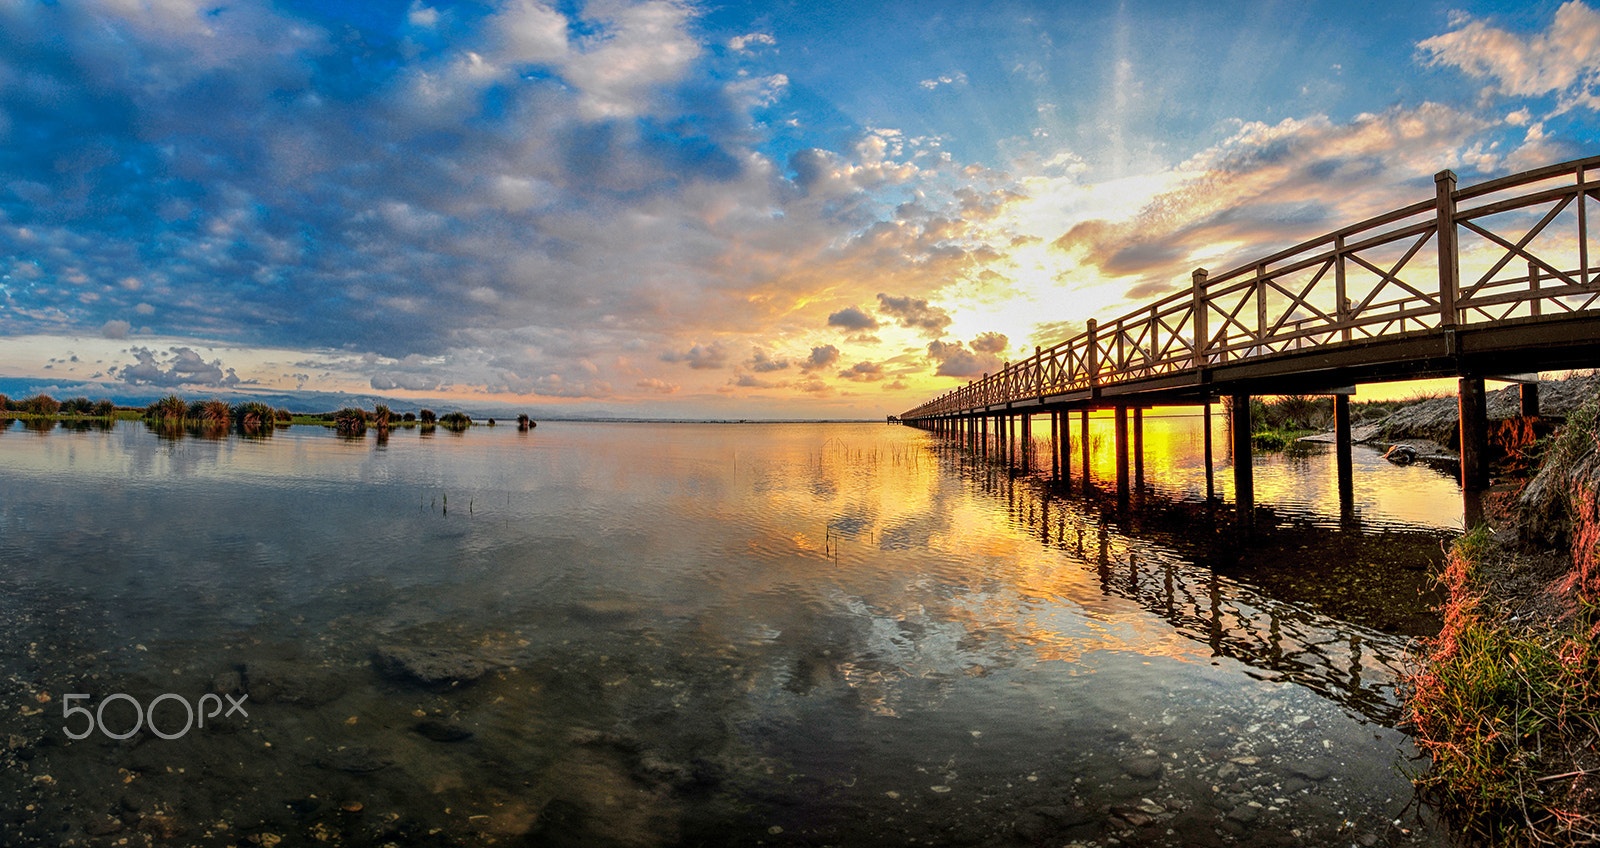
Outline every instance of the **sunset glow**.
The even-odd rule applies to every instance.
[[[0,393],[143,400],[160,394],[304,397],[303,407],[331,409],[327,394],[525,406],[541,414],[695,418],[873,418],[897,412],[1186,285],[1194,267],[1220,269],[1433,194],[1433,173],[1453,168],[1465,184],[1599,152],[1600,11],[1582,2],[1445,6],[1089,3],[775,5],[674,2],[314,3],[309,1],[0,3]]]

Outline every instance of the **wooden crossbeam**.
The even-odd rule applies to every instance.
[[[1334,264],[1330,258],[1301,290],[1298,296],[1279,285],[1276,278],[1267,278],[1266,283],[1290,299],[1290,303],[1276,324],[1266,332],[1268,336],[1272,335],[1289,319],[1296,305],[1303,306],[1325,321],[1336,324],[1339,320],[1329,316],[1306,299],[1312,290]]]
[[[1540,234],[1557,215],[1571,204],[1573,196],[1566,196],[1555,206],[1510,249],[1480,278],[1477,284],[1462,291],[1461,298],[1469,298],[1485,285],[1512,259],[1519,255],[1532,260],[1524,251],[1528,243]],[[1485,232],[1472,222],[1462,221],[1462,225],[1481,233]]]
[[[1404,267],[1430,239],[1430,234],[1422,237],[1397,261],[1390,271],[1386,272],[1354,253],[1347,254],[1348,258],[1380,277],[1378,284],[1356,307],[1356,312],[1364,311],[1373,298],[1384,288],[1391,283],[1410,292],[1417,297],[1438,305],[1437,297],[1426,294],[1412,287],[1397,276],[1400,269]]]
[[[1577,281],[1573,279],[1538,257],[1528,253],[1492,232],[1471,221],[1462,221],[1461,225],[1498,244],[1517,255],[1521,256],[1536,265],[1565,280],[1570,284],[1577,285]]]

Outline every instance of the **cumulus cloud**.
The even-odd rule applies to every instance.
[[[843,358],[866,360],[900,376],[898,354],[947,373],[973,371],[1006,354],[999,334],[923,349],[951,331],[951,311],[1024,289],[1024,275],[996,265],[1008,253],[1055,251],[1092,270],[1142,278],[1118,287],[1130,293],[1153,280],[1185,282],[1199,250],[1299,239],[1410,201],[1440,167],[1488,170],[1561,145],[1548,115],[1513,104],[1456,108],[1414,101],[1345,121],[1299,111],[1292,121],[1234,123],[1230,138],[1160,172],[1163,187],[1136,213],[1098,211],[1099,222],[1070,212],[1081,194],[1122,190],[1086,182],[1105,164],[1088,151],[1013,159],[1021,176],[952,161],[941,139],[880,126],[806,125],[820,116],[791,92],[777,40],[751,23],[729,31],[692,2],[505,0],[469,7],[410,0],[377,13],[391,18],[359,39],[315,4],[0,3],[0,134],[26,124],[30,144],[11,144],[0,170],[0,257],[13,284],[0,293],[0,337],[59,331],[116,338],[212,340],[311,351],[371,351],[373,358],[331,353],[315,367],[283,355],[264,374],[304,389],[339,378],[347,389],[501,391],[572,397],[677,389],[686,398],[735,382],[821,395],[840,380],[865,381]],[[1505,35],[1487,20],[1464,17],[1418,48],[1419,61],[1457,70],[1510,97],[1540,90],[1573,100],[1589,89],[1596,62],[1581,35],[1594,13],[1568,3],[1544,31]],[[128,382],[228,381],[227,367],[173,350],[126,357]],[[1527,134],[1520,152],[1478,143],[1489,129]],[[1054,230],[1018,229],[1025,204],[1044,210]],[[954,65],[924,75],[931,90],[964,84]],[[888,350],[880,336],[920,335],[910,354]],[[840,346],[813,346],[824,323]],[[1552,56],[1575,56],[1568,74]]]
[[[874,382],[882,380],[885,376],[882,364],[868,361],[864,361],[839,372],[838,376],[843,379],[859,382]]]
[[[811,354],[802,364],[802,371],[811,372],[830,367],[840,359],[840,350],[835,346],[831,344],[812,348]]]
[[[789,385],[788,381],[773,381],[747,374],[739,376],[730,382],[731,386],[742,388],[755,388],[760,389],[783,388]]]
[[[646,378],[636,382],[635,387],[649,392],[661,394],[672,394],[677,392],[680,388],[679,384],[667,382],[658,378]]]
[[[992,352],[983,352],[971,350],[961,341],[947,342],[936,340],[927,345],[927,356],[937,363],[936,375],[972,379],[999,371],[1003,366],[1003,361]]]
[[[440,384],[439,378],[431,375],[399,372],[385,372],[372,375],[369,384],[373,390],[386,391],[398,389],[410,391],[429,391],[436,390]]]
[[[1420,42],[1417,48],[1426,55],[1429,64],[1454,67],[1473,77],[1493,80],[1499,93],[1516,96],[1537,96],[1559,92],[1594,109],[1598,104],[1593,92],[1600,79],[1600,13],[1575,0],[1560,5],[1548,29],[1525,37],[1491,25],[1487,20],[1459,14],[1452,31]]]
[[[1431,176],[1442,168],[1462,165],[1461,141],[1493,125],[1491,120],[1439,104],[1425,103],[1414,108],[1396,107],[1340,125],[1323,116],[1270,123],[1245,122],[1223,143],[1200,152],[1174,169],[1172,186],[1156,193],[1135,215],[1120,219],[1091,219],[1078,222],[1051,244],[1081,264],[1114,276],[1142,277],[1148,286],[1130,290],[1130,296],[1149,296],[1168,286],[1187,285],[1188,273],[1216,245],[1244,245],[1248,255],[1210,257],[1213,271],[1340,226],[1423,199],[1431,188]]]
[[[952,321],[951,317],[944,309],[930,305],[928,301],[907,296],[894,297],[879,292],[880,309],[886,314],[898,319],[900,326],[917,330],[925,335],[935,338],[943,334]]]
[[[786,359],[775,359],[765,349],[755,348],[746,366],[755,372],[762,373],[785,370],[791,367],[790,361]]]
[[[875,330],[879,328],[879,323],[874,317],[854,305],[833,313],[828,316],[828,325],[848,332]]]
[[[682,352],[670,351],[662,354],[660,360],[667,362],[688,364],[690,368],[698,370],[725,368],[728,363],[728,353],[720,341],[709,344],[696,344],[687,351]]]
[[[982,333],[973,339],[970,344],[971,349],[979,353],[996,354],[1002,354],[1007,348],[1009,340],[1005,334],[990,331]]]
[[[563,76],[584,92],[584,105],[591,116],[633,115],[649,111],[649,96],[658,88],[681,80],[700,51],[699,44],[687,30],[692,14],[688,4],[658,0],[613,10],[601,18],[599,31],[582,40],[579,53],[566,61],[562,69]]]
[[[515,0],[502,8],[490,22],[498,38],[499,58],[512,63],[555,63],[567,57],[569,50],[567,33],[569,22],[565,15],[546,4],[529,0]]]
[[[156,352],[144,347],[137,347],[128,351],[135,356],[135,363],[119,368],[118,379],[128,384],[168,387],[187,386],[228,387],[237,386],[241,382],[233,368],[224,368],[220,360],[205,361],[197,352],[187,347],[176,347],[167,351],[168,358],[162,361]]]

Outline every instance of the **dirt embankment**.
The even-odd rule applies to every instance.
[[[1553,433],[1556,425],[1600,392],[1600,371],[1590,374],[1576,374],[1565,379],[1540,379],[1539,384],[1539,418],[1523,418],[1520,386],[1505,386],[1487,393],[1485,399],[1490,421],[1490,451],[1496,459],[1510,458],[1514,467],[1525,470],[1531,465],[1530,447]],[[1407,403],[1386,416],[1359,422],[1366,427],[1363,441],[1383,446],[1412,445],[1417,453],[1453,456],[1461,442],[1458,399],[1452,397],[1433,397]]]

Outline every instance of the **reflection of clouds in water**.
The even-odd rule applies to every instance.
[[[921,433],[881,425],[744,427],[551,424],[535,441],[478,427],[459,440],[429,441],[399,430],[384,453],[303,427],[260,441],[160,440],[141,427],[42,438],[48,461],[0,441],[0,465],[16,455],[32,503],[0,502],[0,519],[27,532],[0,534],[0,558],[28,551],[35,598],[70,596],[102,620],[107,645],[207,655],[220,631],[348,655],[362,675],[369,642],[401,637],[504,660],[531,678],[500,690],[493,678],[449,697],[452,707],[493,693],[522,738],[477,728],[536,762],[563,722],[631,736],[658,766],[663,750],[690,764],[733,736],[784,784],[737,798],[800,808],[840,798],[904,814],[885,794],[952,787],[939,797],[980,819],[983,787],[1022,785],[1028,772],[1097,787],[1125,782],[1119,763],[1151,746],[1175,755],[1169,769],[1194,769],[1252,725],[1275,728],[1301,714],[1316,716],[1316,731],[1277,731],[1286,746],[1339,740],[1346,778],[1392,763],[1340,708],[1382,717],[1386,639],[1198,563],[1194,512],[1145,512],[1136,522],[944,451],[925,451]],[[828,481],[836,500],[815,499],[816,480]],[[844,443],[818,458],[817,446],[832,437]],[[719,759],[716,766],[737,771],[745,760]],[[532,713],[552,727],[524,728]],[[0,607],[31,603],[12,593]]]

